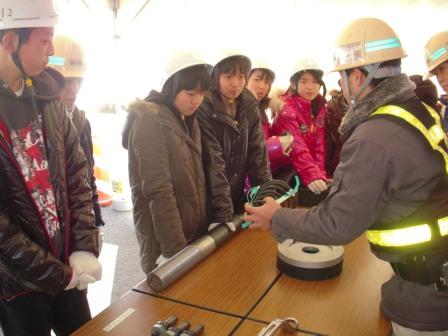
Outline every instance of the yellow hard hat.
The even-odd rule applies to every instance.
[[[73,39],[67,36],[55,36],[53,40],[54,50],[54,55],[49,57],[49,65],[63,74],[63,76],[68,78],[73,77],[83,77],[86,71],[86,66],[83,51],[79,43]]]
[[[375,18],[362,18],[354,21],[347,26],[340,34],[336,44],[336,49],[334,55],[334,71],[340,71],[352,68],[362,67],[366,65],[384,62],[386,61],[403,58],[407,56],[397,35],[390,26],[383,21]]]
[[[425,58],[428,74],[424,77],[426,78],[431,76],[434,69],[444,62],[448,61],[448,31],[444,31],[439,33],[435,35],[426,43],[425,48]]]

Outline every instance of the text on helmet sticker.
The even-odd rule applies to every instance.
[[[334,57],[334,62],[336,66],[342,66],[348,64],[352,64],[361,61],[362,59],[361,44],[358,42],[339,47],[335,50]]]
[[[3,19],[5,17],[12,17],[12,12],[13,12],[12,8],[6,8],[2,7],[0,13],[0,19]]]

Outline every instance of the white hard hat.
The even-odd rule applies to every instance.
[[[0,30],[20,28],[54,27],[58,22],[58,15],[53,0],[1,0],[2,20],[0,20]]]
[[[300,59],[295,63],[293,67],[293,71],[291,73],[292,76],[301,71],[310,70],[314,70],[322,74],[323,76],[323,71],[321,67],[313,59],[307,58],[304,58]]]
[[[251,62],[250,58],[245,55],[241,52],[235,49],[224,49],[219,52],[217,59],[215,63],[215,66],[229,58],[233,57],[238,56],[244,59],[248,64],[249,69],[250,71],[251,66]]]
[[[252,63],[252,67],[251,71],[258,69],[260,69],[265,70],[269,72],[271,76],[273,81],[275,80],[275,73],[272,69],[272,66],[266,61],[262,59],[256,58],[255,58]]]
[[[162,83],[162,87],[170,77],[171,77],[176,73],[187,68],[197,65],[204,65],[211,69],[212,67],[209,63],[204,60],[200,55],[195,52],[189,51],[180,51],[182,52],[177,52],[166,62],[165,67],[165,75],[164,79]]]

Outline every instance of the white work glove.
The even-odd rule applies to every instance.
[[[327,185],[325,181],[321,179],[320,179],[312,181],[308,186],[308,189],[312,191],[313,193],[318,194],[319,194],[327,189]]]
[[[92,277],[97,281],[101,279],[102,273],[102,269],[101,265],[96,257],[92,253],[84,251],[77,251],[72,253],[69,259],[69,265],[72,267],[73,271],[81,276],[83,273]]]
[[[76,273],[75,270],[72,269],[72,275],[71,279],[69,283],[64,290],[70,290],[74,288],[78,285],[79,285],[79,274]]]
[[[224,224],[222,223],[213,223],[208,226],[208,231],[210,231],[212,230],[219,225],[227,225],[230,231],[236,231],[236,230],[235,226],[233,222],[228,222]]]
[[[79,276],[79,282],[76,287],[77,289],[81,290],[85,290],[89,284],[96,282],[96,279],[92,276],[84,273]]]
[[[162,253],[157,259],[156,262],[157,266],[160,266],[166,263],[170,258],[164,257]]]
[[[282,148],[282,152],[288,157],[292,149],[292,145],[294,138],[291,134],[286,134],[288,135],[279,136],[279,138]]]

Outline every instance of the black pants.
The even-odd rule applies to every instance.
[[[5,336],[50,336],[52,329],[57,336],[69,335],[91,319],[90,311],[87,299],[86,291],[73,290],[65,291],[55,296],[33,292],[33,293],[17,297],[9,301],[5,300],[0,300],[0,313],[1,323]]]

